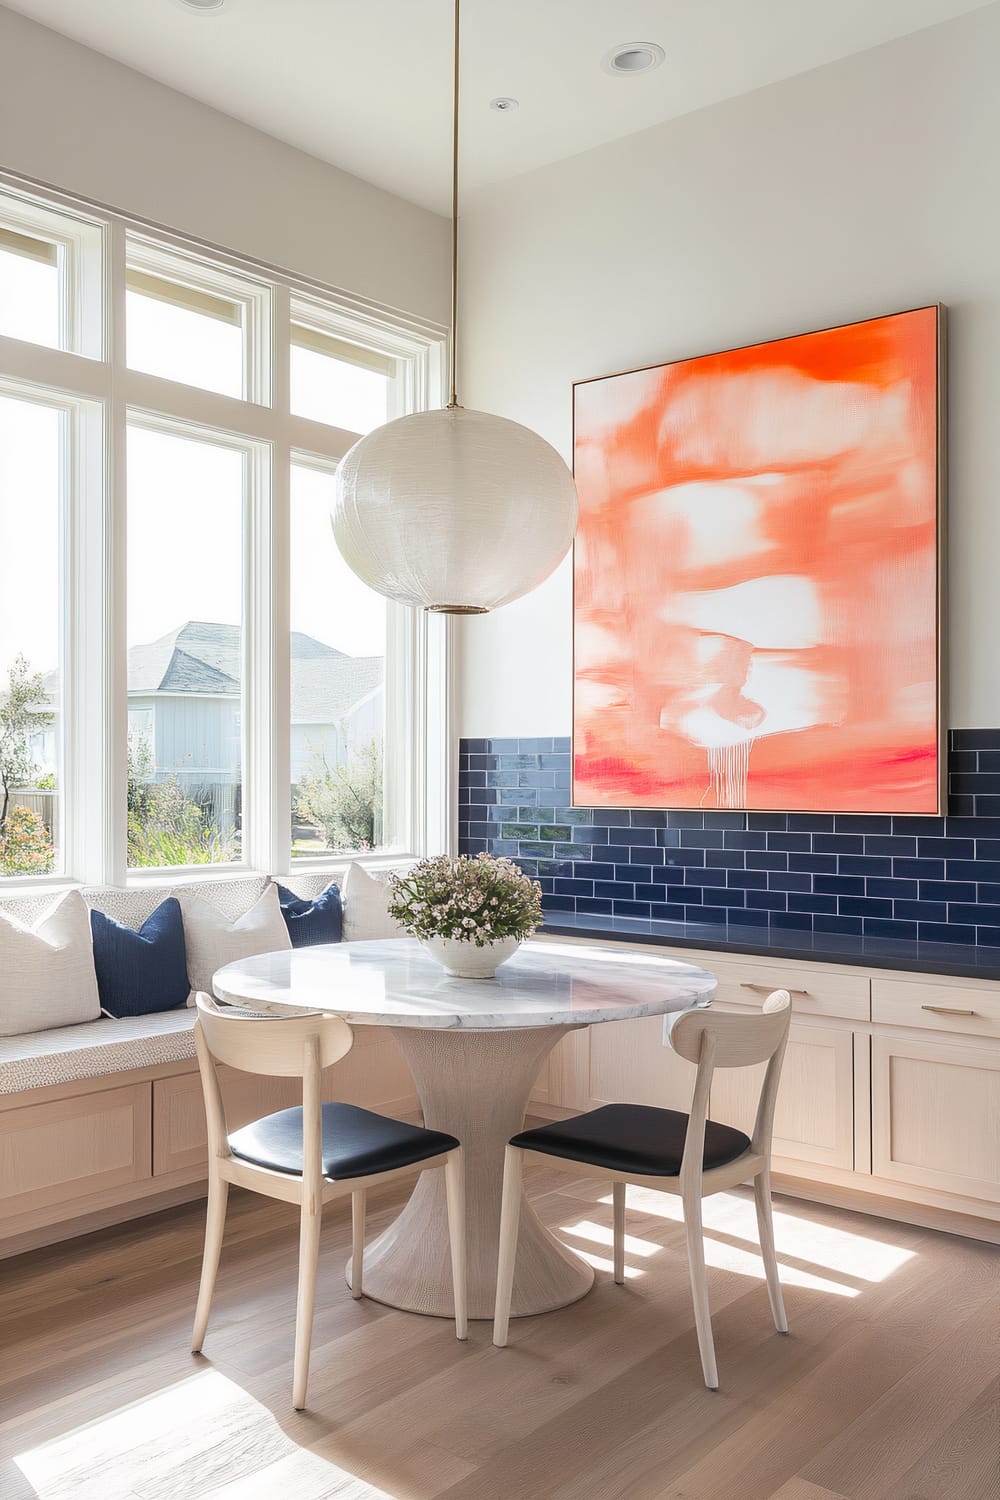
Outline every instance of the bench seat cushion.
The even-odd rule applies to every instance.
[[[0,1039],[0,1094],[8,1095],[34,1088],[52,1086],[195,1057],[194,1030],[196,1011],[187,1008],[129,1018],[109,1019]]]

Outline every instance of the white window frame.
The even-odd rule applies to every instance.
[[[60,876],[0,878],[0,892],[46,883],[120,886],[342,867],[353,856],[373,865],[453,847],[454,829],[448,792],[453,755],[450,621],[392,606],[387,642],[387,720],[397,731],[385,739],[386,837],[392,850],[357,856],[332,854],[291,861],[289,594],[290,471],[294,459],[335,467],[359,435],[289,413],[290,330],[292,318],[397,360],[393,412],[425,410],[444,400],[446,329],[415,318],[0,172],[0,222],[41,239],[79,221],[87,231],[70,256],[81,269],[75,315],[89,331],[76,352],[0,337],[0,382],[28,397],[59,404],[70,412],[64,586],[63,732],[71,753],[63,755],[63,872]],[[248,454],[245,512],[243,739],[243,845],[240,863],[136,871],[128,869],[125,797],[128,731],[126,625],[127,600],[125,439],[129,421],[236,446]],[[125,341],[126,276],[129,266],[245,302],[245,347],[254,354],[248,399],[240,400],[127,368]],[[104,267],[98,278],[92,257],[97,231]],[[101,328],[97,354],[90,353],[95,316]]]
[[[205,258],[158,243],[146,235],[128,234],[126,245],[127,271],[133,270],[242,305],[244,309],[243,332],[243,400],[267,407],[272,401],[271,287],[267,282],[254,280],[246,275],[236,275],[226,266],[206,262]]]

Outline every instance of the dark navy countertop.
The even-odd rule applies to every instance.
[[[850,936],[836,934],[679,922],[663,922],[639,918],[590,915],[558,912],[547,916],[541,931],[545,935],[601,938],[804,961],[820,962],[996,980],[1000,980],[1000,948]]]

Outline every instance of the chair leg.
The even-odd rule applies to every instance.
[[[507,1342],[522,1192],[523,1170],[523,1151],[508,1144],[505,1155],[500,1230],[498,1270],[493,1339],[496,1347],[504,1347]]]
[[[760,1248],[765,1270],[769,1299],[775,1327],[780,1333],[788,1333],[788,1326],[775,1251],[770,1186],[770,1171],[766,1168],[754,1177],[754,1192]]]
[[[616,1181],[613,1185],[613,1234],[614,1282],[619,1285],[623,1285],[625,1280],[624,1267],[625,1207],[626,1183]]]
[[[322,1217],[322,1203],[316,1202],[310,1203],[308,1191],[304,1187],[300,1223],[300,1243],[295,1344],[293,1376],[293,1405],[297,1411],[304,1409],[308,1381],[312,1328]]]
[[[192,1351],[198,1353],[202,1349],[212,1302],[222,1247],[229,1190],[229,1182],[220,1177],[213,1165],[210,1171],[205,1238],[199,1291],[192,1337]]]
[[[362,1188],[352,1193],[352,1247],[351,1290],[353,1299],[360,1299],[363,1294],[363,1268],[366,1213],[366,1190]]]
[[[702,1202],[700,1197],[684,1197],[683,1202],[691,1287],[699,1349],[705,1384],[710,1389],[718,1389],[718,1375],[712,1330],[705,1261],[702,1219]]]
[[[464,1159],[460,1148],[449,1153],[445,1166],[446,1189],[453,1285],[456,1336],[460,1341],[468,1338],[466,1239],[466,1215]]]

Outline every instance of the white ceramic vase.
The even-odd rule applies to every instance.
[[[492,979],[498,966],[511,958],[520,946],[520,940],[512,937],[499,939],[480,947],[470,940],[437,936],[422,940],[423,946],[448,974],[458,977],[474,979]]]

